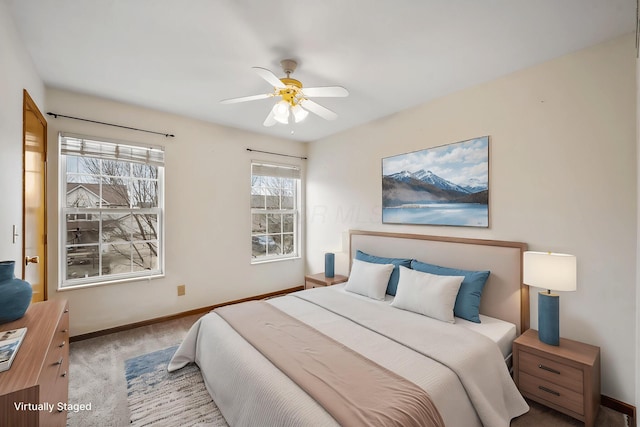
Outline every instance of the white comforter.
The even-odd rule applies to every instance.
[[[447,426],[485,426],[508,427],[511,419],[526,412],[528,407],[511,380],[497,345],[486,337],[462,327],[442,322],[359,297],[335,287],[308,290],[269,300],[271,304],[357,351],[366,357],[408,379],[427,391],[438,408]],[[201,369],[208,390],[231,426],[306,426],[337,425],[329,414],[244,340],[215,313],[210,313],[199,320],[192,328],[169,364],[169,371],[178,369],[190,362],[196,362]]]

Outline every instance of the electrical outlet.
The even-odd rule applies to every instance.
[[[184,296],[186,292],[186,286],[183,284],[177,286],[177,295],[180,296]]]

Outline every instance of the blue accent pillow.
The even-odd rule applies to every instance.
[[[479,309],[482,292],[491,271],[471,271],[444,267],[413,260],[410,267],[415,270],[438,275],[451,276],[464,276],[465,278],[461,284],[455,303],[454,310],[454,315],[460,318],[464,319],[477,323],[481,323],[479,316]]]
[[[399,266],[403,266],[407,268],[410,268],[412,260],[410,259],[380,257],[368,254],[359,250],[357,250],[355,258],[358,260],[371,263],[382,264],[393,264],[394,268],[391,274],[386,291],[387,294],[395,296],[399,279]]]

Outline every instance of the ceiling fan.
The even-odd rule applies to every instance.
[[[278,123],[288,124],[291,117],[297,123],[305,119],[310,111],[311,112],[327,120],[334,120],[338,117],[336,113],[309,99],[313,97],[348,97],[348,92],[345,88],[340,86],[303,88],[302,82],[290,77],[297,67],[297,62],[292,59],[285,59],[280,62],[286,77],[278,78],[274,73],[267,69],[259,67],[251,67],[258,75],[274,87],[274,91],[270,93],[227,99],[219,101],[223,104],[237,103],[275,97],[280,98],[273,107],[262,125],[269,127]]]

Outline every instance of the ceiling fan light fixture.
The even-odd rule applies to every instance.
[[[297,104],[291,108],[292,114],[293,112],[295,122],[298,123],[302,121],[307,117],[309,113],[298,104]]]
[[[288,123],[289,115],[290,110],[288,101],[282,100],[275,104],[272,110],[275,120],[281,123],[286,124]]]
[[[262,124],[267,127],[274,126],[278,123],[287,124],[291,122],[299,123],[306,119],[310,112],[326,120],[334,120],[338,117],[336,113],[308,98],[318,97],[346,97],[349,93],[344,87],[338,86],[312,87],[304,87],[300,81],[290,77],[297,67],[297,62],[292,59],[287,59],[280,62],[286,77],[279,78],[271,71],[265,68],[257,67],[252,67],[257,74],[273,87],[273,91],[269,93],[226,99],[219,102],[226,104],[231,104],[264,99],[274,97],[277,101]]]

